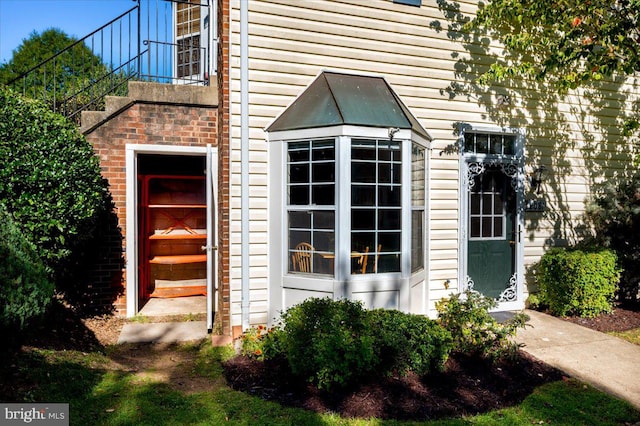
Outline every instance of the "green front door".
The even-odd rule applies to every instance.
[[[515,287],[516,258],[515,253],[517,239],[515,230],[516,216],[516,192],[511,183],[512,179],[506,176],[501,168],[497,166],[487,166],[481,173],[473,177],[473,181],[468,196],[469,210],[467,248],[467,281],[468,287],[483,294],[500,300],[505,298],[505,293]]]

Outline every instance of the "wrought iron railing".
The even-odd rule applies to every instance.
[[[78,122],[81,110],[103,110],[105,95],[123,96],[127,95],[127,82],[133,80],[152,81],[170,84],[186,84],[207,85],[212,72],[209,41],[215,44],[212,28],[216,15],[209,5],[211,0],[135,0],[135,6],[14,79],[7,84],[27,96],[43,100],[54,110]]]

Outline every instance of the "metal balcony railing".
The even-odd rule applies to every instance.
[[[127,96],[127,82],[133,80],[177,84],[208,85],[210,76],[215,73],[211,58],[211,52],[215,52],[215,33],[216,13],[212,5],[213,0],[135,0],[135,6],[79,40],[12,80],[7,84],[26,96],[43,100],[54,110],[77,122],[82,110],[100,110],[104,108],[104,99],[106,95]]]

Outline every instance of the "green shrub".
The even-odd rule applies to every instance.
[[[282,345],[282,329],[277,326],[272,328],[268,328],[262,325],[258,325],[257,327],[253,327],[243,333],[241,337],[241,347],[240,354],[246,357],[261,360],[273,359],[284,356]]]
[[[33,247],[24,237],[15,225],[11,216],[0,203],[0,326],[5,329],[14,330],[23,328],[28,321],[44,313],[53,296],[53,286],[48,277],[47,271],[35,252]]]
[[[66,264],[75,250],[91,237],[97,216],[105,207],[107,187],[100,174],[99,162],[91,146],[79,132],[78,127],[60,115],[53,113],[43,103],[25,98],[5,87],[0,87],[0,177],[0,198],[26,238],[38,248],[38,254],[43,261],[58,278],[66,274]]]
[[[437,371],[442,371],[447,360],[452,346],[451,334],[436,322],[423,316],[405,313],[396,310],[376,309],[369,312],[371,330],[375,337],[374,350],[377,358],[376,363],[376,371],[383,374],[397,373],[402,374],[412,371],[420,375],[425,375]]]
[[[521,313],[517,313],[511,320],[501,323],[491,316],[489,311],[497,306],[496,300],[486,297],[475,291],[467,291],[461,294],[452,295],[449,299],[444,299],[436,304],[439,315],[439,323],[452,334],[454,345],[453,350],[458,353],[470,355],[478,355],[490,359],[496,359],[514,352],[518,346],[508,339],[516,334],[518,328],[524,327],[528,317]]]
[[[368,323],[368,316],[361,303],[347,300],[333,301],[327,298],[320,299],[312,298],[288,309],[282,316],[283,327],[282,346],[293,373],[315,384],[321,389],[328,389],[349,386],[373,370],[375,358],[373,347],[374,337]]]
[[[596,242],[601,245],[613,249],[616,253],[622,270],[618,293],[619,299],[623,302],[640,304],[639,295],[640,297],[640,170],[627,180],[615,185],[607,183],[600,189],[600,195],[587,205],[586,214],[592,225],[595,232]]]
[[[545,253],[540,261],[538,278],[540,289],[539,297],[541,302],[547,306],[552,314],[561,316],[572,315],[587,317],[593,317],[605,312],[610,312],[619,280],[620,274],[615,253],[611,250],[603,249],[596,251],[586,251],[575,249],[561,249],[557,248]]]

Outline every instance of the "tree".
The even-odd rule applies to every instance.
[[[34,32],[18,46],[9,62],[0,65],[0,82],[29,97],[44,100],[50,107],[66,116],[76,115],[81,109],[101,109],[104,105],[104,95],[126,95],[126,82],[133,77],[122,70],[114,73],[111,67],[104,63],[86,44],[56,28],[51,28],[40,33]]]
[[[503,44],[508,53],[492,64],[489,70],[481,77],[480,81],[489,82],[517,75],[550,80],[559,84],[564,89],[574,88],[588,82],[601,80],[608,77],[627,76],[640,71],[640,0],[599,0],[577,1],[555,0],[491,0],[485,4],[481,3],[476,17],[467,24],[468,29],[481,31]]]
[[[28,94],[37,98],[39,91],[53,92],[55,90],[60,92],[64,91],[64,87],[75,80],[91,74],[96,67],[104,69],[104,65],[99,57],[92,53],[90,49],[83,43],[78,43],[58,56],[42,70],[31,76],[27,83],[30,87]],[[8,85],[14,80],[44,61],[55,56],[78,41],[57,28],[51,28],[39,33],[33,31],[28,38],[23,41],[13,53],[12,57],[7,63],[0,65],[0,84]],[[15,88],[22,91],[22,81],[18,81],[11,85]]]

